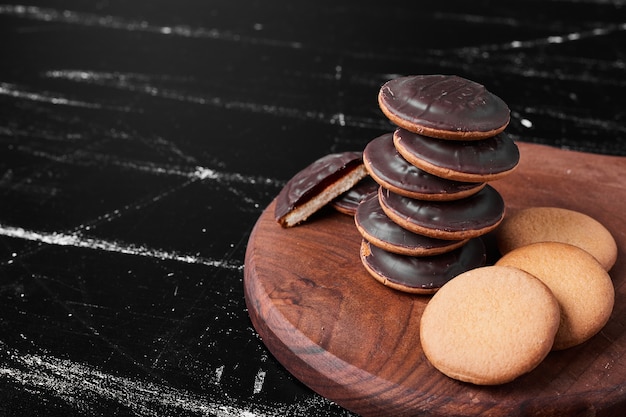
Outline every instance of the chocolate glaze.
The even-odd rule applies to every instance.
[[[306,202],[318,194],[329,185],[338,180],[348,173],[362,164],[362,152],[342,152],[327,155],[317,160],[299,172],[286,183],[276,198],[276,204],[274,214],[277,221],[298,206]]]
[[[495,95],[486,90],[484,86],[475,82],[456,76],[438,75],[420,75],[403,77],[386,82],[381,88],[379,95],[379,102],[391,113],[401,119],[413,124],[433,129],[454,132],[489,132],[507,125],[510,117],[510,111],[505,102]]]
[[[382,247],[391,252],[403,254],[426,254],[443,253],[452,250],[464,243],[465,240],[458,241],[437,239],[418,234],[411,232],[395,223],[385,214],[380,205],[377,194],[372,194],[364,199],[358,207],[355,216],[355,223],[365,239],[374,245]]]
[[[443,254],[425,257],[416,257],[394,254],[363,241],[361,245],[368,245],[361,250],[361,259],[364,265],[378,278],[382,278],[397,286],[428,292],[433,292],[438,289],[451,279],[462,273],[485,265],[486,259],[486,252],[484,244],[480,238],[473,238],[460,248]]]
[[[419,227],[446,233],[454,233],[472,231],[478,231],[493,227],[501,221],[504,215],[505,206],[501,195],[492,187],[487,184],[481,191],[467,198],[448,202],[426,201],[413,199],[395,194],[381,187],[378,194],[381,205],[389,216],[393,212],[392,218],[397,217],[411,224]]]
[[[365,166],[370,174],[378,183],[387,188],[397,188],[392,191],[399,194],[417,198],[448,200],[456,199],[459,194],[466,196],[483,188],[484,183],[472,183],[449,180],[430,174],[410,163],[397,152],[393,140],[394,133],[387,133],[369,142],[362,153]]]
[[[365,177],[349,190],[333,200],[332,204],[334,208],[343,213],[350,215],[354,215],[360,202],[370,194],[374,194],[375,195],[378,190],[379,185],[368,175]]]
[[[421,135],[399,128],[394,133],[394,144],[400,153],[411,159],[415,158],[438,167],[461,173],[481,175],[491,175],[510,171],[516,167],[519,162],[520,156],[519,149],[509,135],[503,132],[493,137],[480,140],[454,141],[433,138]]]

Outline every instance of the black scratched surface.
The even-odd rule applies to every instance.
[[[622,0],[548,0],[403,2],[391,0],[375,3],[343,0],[306,2],[222,0],[43,1],[0,4],[0,415],[7,416],[347,416],[351,413],[313,393],[288,374],[267,351],[249,322],[243,295],[243,264],[247,240],[255,221],[286,180],[310,162],[332,151],[361,150],[370,140],[391,129],[375,103],[379,86],[392,77],[411,74],[456,74],[481,83],[508,103],[513,115],[508,131],[517,140],[603,154],[626,155],[626,3]]]

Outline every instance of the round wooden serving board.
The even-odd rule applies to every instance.
[[[586,154],[519,142],[522,157],[518,169],[508,177],[492,184],[503,196],[509,212],[531,206],[556,206],[584,212],[602,222],[615,236],[619,250],[617,263],[610,272],[616,291],[615,307],[611,319],[602,331],[586,343],[564,351],[552,352],[536,369],[510,383],[498,386],[476,386],[448,378],[431,366],[421,350],[419,329],[420,317],[430,297],[402,293],[386,287],[368,275],[359,261],[360,238],[352,218],[329,209],[322,210],[302,225],[288,229],[281,228],[273,219],[274,202],[261,215],[250,237],[245,260],[244,284],[246,300],[252,322],[268,349],[294,376],[315,391],[346,408],[364,416],[452,416],[514,416],[518,415],[553,416],[621,415],[626,408],[626,224],[626,158]]]

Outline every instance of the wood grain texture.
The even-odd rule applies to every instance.
[[[386,415],[471,416],[487,414],[493,416],[614,415],[626,408],[626,324],[624,319],[626,312],[626,215],[623,211],[626,200],[626,158],[586,154],[519,142],[522,157],[519,168],[509,177],[491,184],[503,194],[509,212],[525,207],[544,205],[563,207],[587,213],[607,226],[617,241],[619,251],[617,263],[610,272],[616,288],[616,303],[611,319],[600,333],[584,344],[561,352],[553,352],[533,371],[508,384],[492,387],[480,387],[452,380],[434,369],[424,357],[419,340],[419,320],[429,297],[404,294],[383,286],[368,275],[358,259],[360,237],[351,217],[329,210],[323,210],[303,225],[284,230],[273,219],[273,202],[261,215],[249,240],[245,262],[244,284],[246,300],[252,322],[269,350],[297,378],[317,392],[350,410],[365,416]]]

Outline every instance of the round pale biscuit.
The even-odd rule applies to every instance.
[[[433,366],[451,378],[480,385],[495,385],[509,382],[534,369],[550,352],[559,324],[560,315],[558,303],[546,285],[531,275],[519,269],[500,266],[487,266],[465,272],[445,284],[430,300],[423,313],[420,325],[421,343],[426,356]]]
[[[514,213],[506,217],[496,232],[497,244],[501,253],[505,254],[519,247],[538,242],[547,241],[554,241],[572,244],[585,250],[595,257],[608,272],[615,263],[618,251],[616,241],[608,230],[600,222],[585,214],[568,209],[553,207],[532,207]]]
[[[555,339],[553,350],[561,350],[581,344],[599,332],[609,319],[614,305],[615,291],[610,276],[598,261],[586,251],[570,244],[559,242],[538,242],[518,248],[510,252],[497,261],[495,265],[514,267],[526,271],[539,279],[547,285],[558,300],[561,310],[561,323]]]

